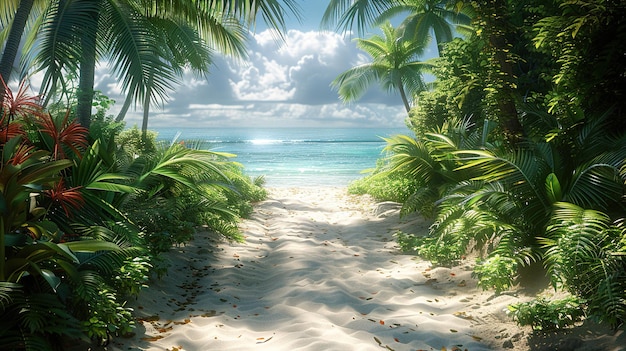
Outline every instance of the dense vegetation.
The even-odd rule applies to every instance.
[[[589,0],[517,1],[501,0],[464,2],[446,1],[399,0],[375,2],[366,12],[366,2],[331,1],[326,17],[346,26],[352,23],[371,24],[410,5],[413,10],[400,27],[398,41],[428,40],[440,26],[428,27],[434,18],[447,19],[445,23],[464,35],[446,40],[435,34],[442,54],[428,63],[435,78],[432,89],[416,92],[406,125],[416,134],[394,136],[387,140],[387,155],[369,177],[352,185],[353,192],[371,192],[378,197],[403,202],[402,214],[417,212],[434,220],[427,236],[420,236],[409,233],[398,233],[399,245],[438,264],[453,264],[472,251],[480,255],[474,273],[481,286],[501,292],[515,284],[524,268],[532,265],[544,267],[555,288],[570,293],[572,297],[552,302],[540,299],[531,303],[510,307],[517,322],[540,328],[556,328],[565,326],[554,322],[555,316],[569,316],[569,325],[584,316],[618,326],[626,320],[626,121],[626,55],[626,4],[622,1]],[[455,21],[451,13],[470,18],[469,24]],[[419,26],[412,25],[411,18],[423,17]]]
[[[275,0],[249,2],[189,0],[182,1],[98,0],[5,0],[0,4],[0,40],[3,45],[0,73],[0,348],[4,350],[64,350],[77,339],[105,342],[113,336],[129,333],[135,321],[125,301],[139,293],[152,274],[165,272],[158,254],[189,240],[200,225],[221,234],[231,240],[242,240],[236,222],[251,211],[251,202],[263,199],[262,179],[253,181],[243,174],[240,165],[229,160],[232,155],[203,150],[188,142],[157,142],[154,134],[147,130],[149,106],[167,98],[167,90],[175,86],[185,68],[206,75],[214,51],[244,57],[246,33],[259,14],[271,28],[283,29],[285,8]],[[115,119],[105,114],[112,101],[93,90],[95,64],[108,62],[128,97],[120,115]],[[27,75],[42,71],[41,95],[30,96],[25,84],[14,90],[9,88],[19,70]],[[132,103],[140,104],[145,112],[141,133],[137,128],[124,130],[123,114]],[[293,11],[293,0],[285,0],[286,9]],[[14,66],[19,60],[21,70]]]
[[[100,341],[129,332],[133,322],[131,310],[125,307],[125,300],[137,295],[153,272],[164,272],[157,255],[192,238],[198,226],[204,225],[232,240],[242,240],[236,223],[250,212],[250,202],[262,200],[265,191],[243,174],[239,165],[229,160],[229,155],[194,148],[188,144],[156,142],[154,136],[146,138],[136,129],[123,130],[123,124],[112,122],[112,116],[94,119],[90,130],[79,125],[70,112],[55,114],[46,112],[27,96],[20,94],[13,99],[5,99],[2,120],[0,179],[1,200],[0,237],[3,259],[0,263],[0,344],[4,348],[42,350],[65,345],[63,340],[86,337]]]

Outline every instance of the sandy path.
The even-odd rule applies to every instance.
[[[190,244],[176,249],[170,255],[172,266],[167,276],[151,284],[134,306],[142,320],[133,338],[116,340],[108,350],[276,350],[493,350],[504,344],[508,349],[524,350],[524,333],[508,322],[503,309],[517,298],[506,294],[498,296],[478,290],[470,276],[470,267],[442,268],[431,269],[428,263],[413,256],[399,253],[391,234],[410,225],[412,231],[427,227],[417,219],[410,223],[401,222],[394,206],[379,206],[378,211],[368,198],[349,196],[343,188],[270,189],[269,199],[258,205],[252,217],[242,223],[246,244],[227,243],[210,234],[198,234]]]

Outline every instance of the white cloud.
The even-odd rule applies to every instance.
[[[372,89],[358,102],[346,105],[340,102],[337,93],[330,88],[330,84],[335,77],[356,64],[365,62],[366,58],[349,37],[329,32],[289,30],[285,35],[285,42],[280,44],[268,30],[252,35],[248,48],[249,61],[242,63],[236,63],[219,56],[214,58],[214,64],[207,80],[186,74],[181,84],[175,87],[163,109],[151,108],[150,127],[179,125],[184,126],[228,127],[247,126],[317,126],[374,127],[378,126],[403,127],[405,114],[398,96],[390,96],[378,89]],[[104,72],[99,73],[98,88],[117,101],[116,110],[123,104],[124,97],[119,94],[121,90],[114,77]],[[128,125],[141,124],[141,111],[130,111],[126,118]]]

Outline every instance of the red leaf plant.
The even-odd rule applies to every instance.
[[[0,143],[5,143],[12,138],[19,135],[25,135],[21,123],[12,123],[17,116],[24,120],[28,121],[33,117],[44,115],[44,110],[40,103],[40,96],[31,96],[27,94],[28,87],[23,80],[20,85],[17,93],[15,96],[12,91],[5,83],[1,76],[0,83],[4,88],[4,96],[2,96],[0,108]]]
[[[16,166],[21,164],[30,158],[32,154],[32,152],[36,149],[35,146],[29,145],[23,142],[14,149],[12,157],[8,161],[11,165]]]
[[[45,114],[44,109],[40,103],[41,97],[40,95],[33,96],[28,94],[28,85],[23,81],[20,83],[17,94],[14,95],[12,90],[7,86],[4,80],[0,76],[0,81],[4,88],[5,94],[2,98],[2,115],[1,117],[4,123],[8,123],[17,117],[20,117],[28,122],[31,117],[43,116]]]
[[[55,119],[49,114],[45,114],[37,119],[40,134],[46,135],[51,139],[52,145],[49,145],[54,159],[66,158],[65,148],[70,149],[77,157],[81,158],[81,149],[86,149],[89,145],[87,139],[88,129],[82,126],[74,120],[69,121],[69,110],[62,119]]]
[[[65,188],[65,183],[63,178],[61,178],[52,189],[46,190],[43,193],[52,200],[52,204],[60,206],[63,210],[69,219],[72,215],[72,209],[77,210],[81,209],[85,202],[79,190],[81,186],[70,188]]]

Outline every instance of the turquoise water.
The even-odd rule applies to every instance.
[[[159,134],[158,138],[164,140],[193,140],[203,142],[203,148],[236,154],[235,161],[243,164],[245,173],[253,177],[264,175],[267,187],[310,186],[345,186],[355,179],[363,177],[363,170],[373,168],[385,144],[381,138],[397,134],[409,134],[406,128],[390,128],[380,129],[364,128],[360,129],[284,128],[251,129],[239,128],[197,129],[184,129],[169,128],[156,130]]]

